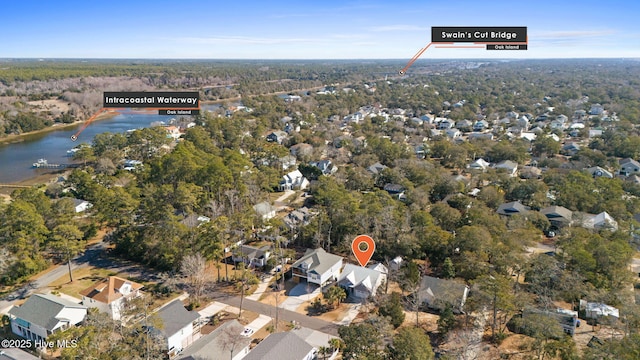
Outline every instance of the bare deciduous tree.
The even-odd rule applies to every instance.
[[[209,279],[209,275],[207,271],[206,259],[199,253],[188,255],[183,258],[180,271],[185,276],[195,303],[199,301],[205,286]]]
[[[223,349],[230,351],[230,359],[232,360],[234,357],[234,352],[240,349],[246,338],[238,332],[236,328],[232,326],[227,326],[223,331],[221,335],[220,339]]]

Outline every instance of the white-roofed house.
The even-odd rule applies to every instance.
[[[485,160],[481,158],[479,158],[473,162],[468,165],[468,169],[471,170],[475,170],[484,172],[489,168],[490,164],[490,163]]]
[[[502,169],[506,171],[511,177],[515,177],[517,173],[518,168],[518,164],[516,162],[509,160],[505,160],[495,165],[496,170],[497,169]]]
[[[589,219],[589,226],[596,230],[606,229],[616,231],[618,228],[618,224],[616,220],[611,217],[607,212],[602,212]]]
[[[281,191],[298,189],[302,190],[306,189],[309,185],[309,181],[305,178],[299,170],[295,170],[283,176],[283,178],[280,182],[279,187],[280,192]]]
[[[386,279],[386,275],[377,270],[352,264],[346,264],[338,279],[338,285],[345,289],[348,296],[352,296],[356,300],[361,301],[375,295],[379,286],[383,284]]]
[[[74,204],[74,209],[76,213],[80,213],[85,211],[93,207],[93,204],[85,200],[73,198],[72,200]]]

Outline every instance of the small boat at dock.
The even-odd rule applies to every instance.
[[[50,164],[46,159],[42,158],[40,159],[38,159],[32,166],[35,168],[60,168],[66,166],[63,164]]]

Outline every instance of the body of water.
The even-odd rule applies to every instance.
[[[150,126],[154,122],[163,121],[168,123],[172,117],[153,114],[121,114],[111,118],[92,122],[79,136],[76,142],[70,140],[71,136],[77,132],[81,125],[27,136],[20,143],[0,144],[0,183],[11,183],[27,179],[52,170],[38,169],[33,168],[32,164],[41,158],[47,159],[50,164],[68,164],[72,162],[71,158],[67,156],[67,151],[82,143],[91,143],[96,134],[107,132],[120,133],[132,129],[136,129]]]

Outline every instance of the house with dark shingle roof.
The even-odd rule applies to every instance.
[[[231,320],[223,324],[212,332],[203,336],[197,340],[178,357],[178,360],[213,360],[224,359],[239,360],[244,358],[249,352],[249,347],[252,339],[241,335],[245,328],[236,320]]]
[[[23,338],[35,341],[44,341],[49,336],[56,332],[63,331],[70,327],[78,324],[83,321],[87,313],[87,307],[59,297],[54,295],[34,294],[22,305],[18,307],[13,307],[8,313],[13,333]]]
[[[318,350],[309,344],[293,332],[281,332],[269,335],[252,350],[249,353],[243,360],[312,360],[316,359]]]
[[[110,276],[95,284],[88,288],[83,290],[79,293],[82,297],[82,304],[90,308],[96,308],[100,311],[109,314],[113,320],[120,320],[121,316],[121,311],[126,300],[140,296],[143,285],[138,283],[115,276]]]
[[[502,204],[498,207],[497,212],[498,214],[503,215],[509,216],[517,214],[523,214],[529,211],[529,208],[525,206],[519,201],[515,201],[511,202]]]
[[[454,312],[461,312],[466,301],[469,292],[469,288],[466,284],[459,283],[453,280],[443,279],[427,276],[423,276],[417,294],[420,301],[431,308],[442,310],[447,305],[452,305]]]
[[[291,266],[293,277],[300,280],[304,278],[307,282],[316,284],[321,286],[330,281],[338,279],[342,266],[343,258],[340,256],[328,253],[322,248],[316,249],[308,249],[302,257]]]
[[[159,310],[157,313],[162,322],[162,329],[157,329],[164,337],[167,341],[168,351],[170,357],[174,356],[187,347],[194,341],[194,332],[193,323],[201,316],[195,311],[188,311],[180,300],[175,300],[170,303]]]
[[[232,259],[235,263],[244,262],[246,265],[254,267],[262,267],[266,265],[273,247],[269,244],[258,248],[253,246],[247,245],[242,245],[238,246],[233,250],[232,255]]]
[[[554,227],[561,228],[570,225],[572,221],[573,217],[572,211],[564,207],[560,206],[550,206],[539,210],[549,221]]]
[[[266,140],[270,142],[274,142],[280,144],[282,144],[286,139],[288,135],[285,131],[277,130],[270,133],[266,136]]]
[[[372,165],[367,168],[368,171],[375,175],[379,174],[381,171],[387,168],[388,167],[384,165],[378,162]]]

